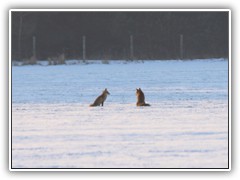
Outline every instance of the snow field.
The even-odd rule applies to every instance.
[[[228,168],[228,77],[227,60],[198,60],[184,62],[180,61],[153,61],[142,63],[135,63],[125,64],[121,63],[78,65],[46,66],[31,66],[13,67],[12,94],[12,167],[17,168]],[[104,88],[108,88],[110,93],[103,107],[88,107],[101,92]],[[146,102],[151,104],[151,107],[136,107],[135,89],[141,87],[145,94]]]

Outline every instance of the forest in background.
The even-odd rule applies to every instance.
[[[44,60],[57,58],[64,59],[109,60],[122,59],[126,60],[131,59],[141,60],[156,59],[181,59],[228,58],[229,52],[229,16],[228,11],[198,12],[199,11],[181,12],[166,12],[154,11],[148,12],[144,11],[140,12],[132,12],[128,11],[124,12],[113,11],[99,12],[73,12],[29,11],[25,12],[21,11],[11,11],[11,56],[12,60],[22,61],[33,60]],[[85,41],[83,45],[83,37]]]

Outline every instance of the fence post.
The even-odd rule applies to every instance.
[[[134,54],[133,40],[133,35],[130,35],[130,59],[133,60]]]
[[[180,34],[180,58],[182,61],[183,57],[183,34]]]
[[[84,35],[82,38],[83,54],[83,61],[85,61],[86,57],[86,38]]]
[[[36,57],[36,38],[37,37],[33,36],[33,46],[32,50],[33,52],[32,53],[33,57],[37,58]]]
[[[36,38],[34,35],[32,38],[33,42],[32,43],[32,57],[31,55],[29,63],[32,64],[36,64],[36,59],[37,61],[36,54]]]

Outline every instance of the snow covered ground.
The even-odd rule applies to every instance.
[[[107,64],[96,63],[90,64],[47,66],[12,66],[12,168],[19,168],[228,168],[228,61],[223,59],[212,59],[210,60],[178,61],[150,61],[126,63],[123,61],[111,62]],[[103,107],[88,107],[106,87],[110,93]],[[136,107],[135,89],[140,87],[144,91],[146,102],[152,105],[149,107]]]

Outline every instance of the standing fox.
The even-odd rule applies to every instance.
[[[111,95],[110,94],[106,88],[105,89],[100,96],[98,96],[96,100],[95,100],[93,104],[89,105],[92,107],[94,106],[98,106],[102,105],[103,106],[105,99],[106,101],[107,95]]]
[[[140,89],[136,89],[137,102],[136,105],[139,106],[150,106],[150,104],[145,103],[145,97],[143,91],[139,88]]]

